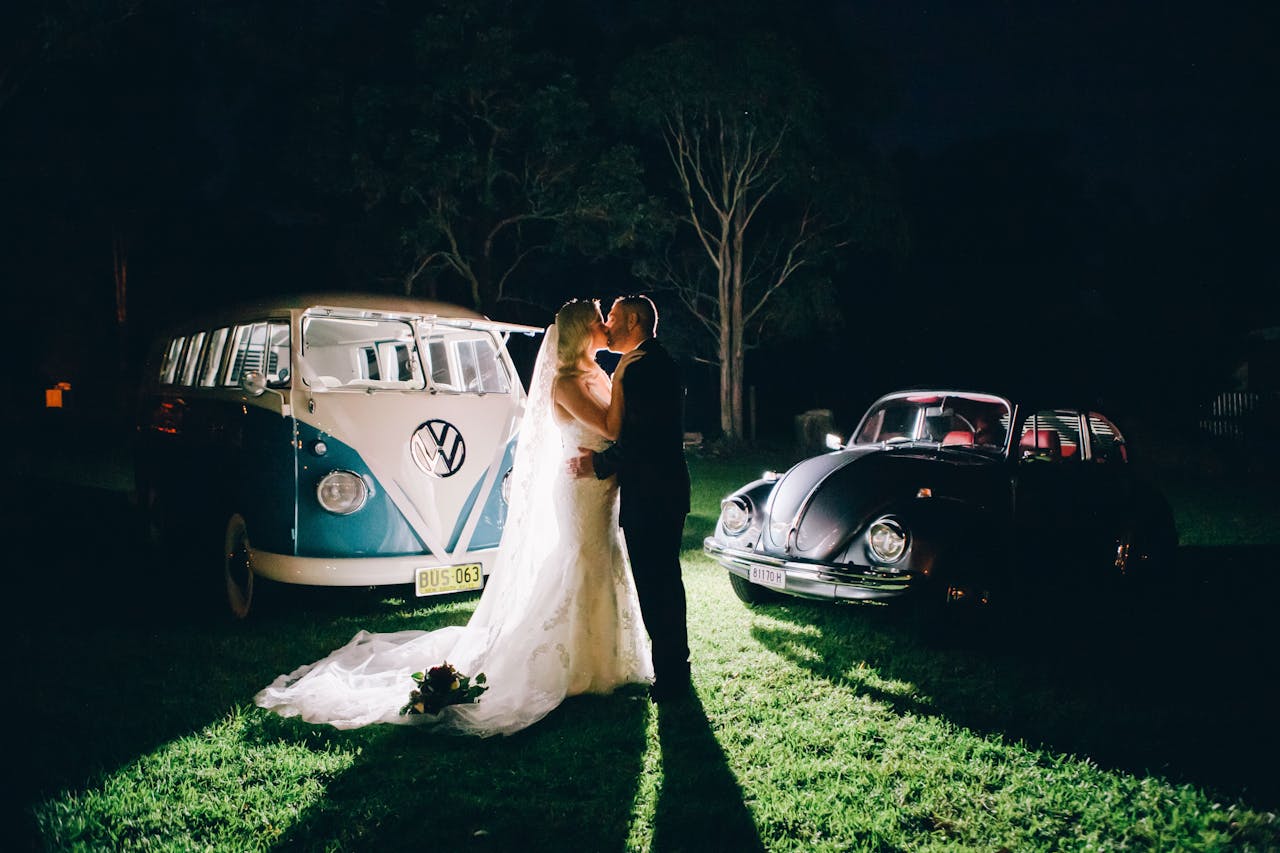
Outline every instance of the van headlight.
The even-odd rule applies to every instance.
[[[906,550],[907,540],[907,532],[901,523],[893,517],[885,516],[872,523],[866,532],[866,541],[871,552],[877,559],[890,564],[900,559]]]
[[[721,524],[726,534],[733,536],[741,535],[749,526],[751,521],[751,510],[746,501],[740,498],[729,498],[722,501]]]
[[[511,482],[511,470],[508,470],[503,477],[500,486],[500,494],[502,501],[506,504],[510,504],[512,487]]]
[[[324,509],[337,515],[349,515],[361,509],[367,500],[369,491],[365,481],[355,473],[344,470],[335,470],[325,475],[320,481],[317,487],[317,500]]]

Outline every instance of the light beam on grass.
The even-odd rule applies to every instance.
[[[225,849],[266,847],[283,837],[300,816],[324,798],[327,784],[354,764],[357,751],[284,742],[258,743],[246,742],[246,711],[235,709],[225,718],[196,733],[173,741],[98,780],[97,784],[80,791],[66,791],[39,804],[33,811],[44,842],[52,849],[67,849],[109,841],[114,849],[145,846],[202,849],[209,845]]]

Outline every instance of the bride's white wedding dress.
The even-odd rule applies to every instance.
[[[532,378],[527,411],[514,460],[512,500],[499,554],[477,608],[466,626],[376,634],[363,631],[326,657],[280,677],[254,697],[257,704],[283,715],[349,729],[375,723],[426,725],[476,735],[510,734],[537,722],[570,695],[609,692],[623,684],[652,681],[652,663],[633,582],[625,560],[617,522],[617,482],[574,478],[567,473],[567,459],[578,454],[578,446],[601,448],[603,439],[576,421],[557,425],[551,406],[551,384],[555,371],[555,326],[547,331]],[[446,661],[468,676],[485,673],[489,688],[476,704],[448,706],[438,715],[399,715],[415,685],[409,676]]]

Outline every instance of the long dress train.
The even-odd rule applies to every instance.
[[[346,729],[377,723],[424,725],[475,735],[509,734],[535,723],[572,694],[607,693],[624,684],[653,680],[648,643],[617,523],[617,483],[570,477],[565,463],[581,447],[600,447],[604,440],[575,421],[557,426],[551,410],[550,387],[554,374],[555,326],[543,342],[531,385],[527,411],[515,458],[511,510],[498,555],[486,588],[468,625],[429,631],[412,630],[389,633],[359,632],[350,642],[324,658],[280,677],[254,697],[257,704],[281,714]],[[410,675],[446,661],[468,676],[485,673],[489,688],[476,704],[448,706],[438,715],[399,715],[414,685]]]

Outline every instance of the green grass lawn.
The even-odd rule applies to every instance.
[[[1276,633],[1261,620],[1266,607],[1246,605],[1139,615],[1118,624],[1071,611],[946,648],[926,643],[886,609],[793,602],[748,609],[733,596],[724,574],[699,551],[726,491],[787,458],[759,455],[736,461],[694,459],[695,505],[686,533],[684,560],[697,702],[655,709],[639,691],[571,699],[541,723],[510,738],[463,739],[392,726],[345,732],[276,717],[251,705],[252,694],[279,673],[323,655],[358,631],[465,623],[476,598],[408,602],[382,592],[305,591],[287,598],[283,611],[237,626],[206,617],[203,608],[134,570],[119,491],[47,485],[40,507],[76,506],[75,525],[55,511],[33,513],[27,533],[41,543],[74,543],[76,554],[49,567],[29,565],[33,580],[16,622],[21,722],[11,727],[23,825],[33,846],[57,849],[428,849],[449,850],[1280,849],[1271,660]],[[1178,518],[1197,518],[1191,553],[1215,571],[1274,552],[1274,508],[1206,498],[1199,513],[1187,489]],[[1206,517],[1214,512],[1253,513],[1246,521]],[[107,572],[93,556],[105,549],[115,556]]]

